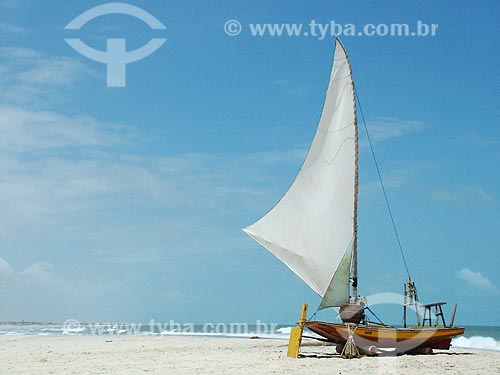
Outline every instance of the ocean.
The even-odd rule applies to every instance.
[[[76,321],[68,321],[63,324],[59,323],[0,323],[0,335],[101,335],[105,336],[122,335],[180,335],[226,337],[250,337],[257,336],[263,339],[280,339],[287,340],[292,327],[288,325],[274,325],[258,324],[234,323],[228,324],[222,323],[201,325],[170,323],[165,324],[151,323],[138,324],[120,323],[80,323]],[[500,351],[500,326],[466,326],[465,334],[452,340],[452,347],[496,351]]]

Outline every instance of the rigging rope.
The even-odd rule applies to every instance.
[[[367,306],[364,308],[369,311],[378,321],[378,322],[384,326],[386,326],[386,324],[382,322],[380,318]]]
[[[370,148],[377,172],[382,189],[388,211],[392,224],[399,248],[403,261],[408,277],[410,279],[410,275],[405,257],[394,219],[392,212],[386,192],[377,160],[375,154],[363,112],[358,94],[356,88],[354,88],[361,116],[363,121],[365,132],[366,132]]]

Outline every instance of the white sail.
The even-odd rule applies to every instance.
[[[337,39],[332,70],[326,98],[317,131],[308,154],[302,167],[291,187],[274,208],[258,221],[243,230],[250,236],[270,251],[282,261],[318,294],[323,297],[329,287],[333,290],[348,291],[349,273],[344,270],[332,281],[340,283],[345,286],[337,290],[330,285],[343,257],[355,241],[355,221],[357,153],[357,136],[354,92],[350,65],[345,50]],[[346,299],[347,295],[332,299],[333,306]],[[349,255],[348,265],[350,269],[351,260]]]

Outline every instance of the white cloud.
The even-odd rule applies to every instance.
[[[458,271],[456,275],[459,279],[464,281],[473,288],[480,289],[487,292],[498,294],[499,290],[489,279],[484,276],[479,272],[475,272],[465,267],[464,267]]]
[[[7,103],[14,104],[29,104],[31,108],[35,102],[38,106],[45,105],[52,102],[65,100],[77,86],[77,82],[95,74],[94,72],[75,59],[60,56],[48,55],[32,49],[16,47],[0,47],[0,82],[0,99]]]
[[[5,8],[12,9],[16,9],[24,7],[30,4],[31,2],[31,0],[0,0],[0,7]]]
[[[0,22],[0,33],[2,32],[4,33],[17,35],[22,34],[26,34],[27,30],[23,28],[16,25],[1,21]]]
[[[480,148],[497,147],[500,143],[500,137],[493,133],[489,134],[487,133],[488,127],[484,129],[485,133],[471,132],[470,129],[467,133],[458,135],[453,137],[446,138],[445,140],[452,143],[457,144],[461,147],[472,148],[472,147],[477,148],[476,147]]]
[[[293,179],[280,181],[284,190],[274,193],[274,200],[269,198],[284,167],[288,166],[296,172],[305,155],[305,149],[248,154],[229,157],[222,155],[197,154],[193,153],[167,156],[145,157],[130,153],[131,139],[137,146],[147,141],[138,137],[135,130],[130,127],[100,122],[94,119],[61,115],[54,112],[21,109],[15,106],[0,107],[0,166],[0,231],[15,237],[21,229],[31,231],[62,231],[66,228],[87,237],[89,233],[81,233],[86,226],[98,230],[99,217],[114,218],[116,227],[123,225],[122,210],[133,212],[141,209],[153,212],[162,209],[162,222],[169,222],[174,218],[186,227],[199,226],[208,217],[226,217],[231,213],[264,211],[278,199]],[[78,218],[78,227],[68,219]]]
[[[53,267],[50,263],[44,262],[37,262],[32,265],[21,271],[20,274],[30,279],[35,282],[40,283],[49,283],[53,278],[52,271]]]
[[[70,148],[74,151],[77,147],[94,147],[107,146],[126,141],[126,134],[131,133],[131,129],[113,124],[104,123],[89,117],[79,116],[68,116],[49,111],[40,111],[24,109],[17,106],[0,106],[0,143],[0,152],[45,152]]]
[[[0,257],[0,287],[2,291],[0,298],[2,306],[0,313],[0,320],[5,321],[33,320],[42,321],[63,321],[71,317],[98,317],[102,311],[108,297],[112,295],[119,295],[121,299],[128,297],[129,289],[120,282],[75,277],[70,279],[57,273],[54,266],[50,263],[39,261],[21,270],[17,270]]]
[[[20,59],[22,63],[26,63],[30,62],[26,59],[40,59],[42,56],[42,54],[32,49],[19,47],[0,47],[0,52],[2,53],[2,57],[7,64],[8,65],[13,62],[15,62],[14,59]]]
[[[290,82],[286,80],[282,79],[278,79],[273,82],[273,85],[278,86],[286,86],[290,84]]]
[[[9,277],[14,273],[14,271],[10,264],[0,257],[0,279],[4,278]]]
[[[132,139],[139,141],[136,133],[131,127],[101,122],[90,117],[62,115],[54,112],[23,109],[17,106],[1,106],[0,111],[0,200],[0,234],[5,233],[16,236],[15,227],[24,227],[34,220],[44,225],[54,224],[54,220],[64,222],[63,217],[69,213],[89,213],[101,206],[108,206],[106,195],[121,194],[114,202],[125,199],[122,195],[140,191],[149,194],[156,193],[154,178],[148,170],[140,165],[144,161],[135,161],[131,158],[123,157],[119,150],[122,145],[132,145]]]
[[[446,204],[461,205],[465,204],[469,202],[474,202],[493,203],[497,200],[487,192],[481,187],[464,187],[464,188],[455,190],[437,189],[432,190],[428,192],[428,195],[435,201],[439,203]]]
[[[282,165],[288,163],[292,163],[297,164],[297,169],[305,159],[308,150],[306,146],[303,148],[294,148],[287,150],[261,152],[250,154],[240,156],[240,159],[246,163],[250,163],[256,165],[265,165],[269,166],[274,165]]]
[[[423,130],[427,127],[424,123],[414,120],[408,120],[389,117],[378,117],[367,121],[367,127],[373,144],[380,142],[404,136],[409,134],[418,132]],[[362,119],[358,116],[358,122],[360,129],[359,131],[361,140],[365,137],[365,131],[362,123]],[[366,145],[364,139],[362,143],[365,147]]]
[[[57,57],[55,58],[39,59],[36,64],[34,64],[26,70],[19,73],[18,77],[20,81],[26,84],[49,85],[66,85],[71,83],[78,79],[78,76],[84,72],[84,67],[78,62],[70,58],[62,57]]]
[[[290,96],[298,96],[303,95],[307,93],[307,90],[287,80],[281,79],[280,79],[273,81],[272,85],[278,88],[279,88],[281,92],[285,95]]]

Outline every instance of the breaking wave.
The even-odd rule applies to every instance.
[[[496,351],[500,351],[500,342],[491,337],[473,336],[469,338],[461,336],[452,340],[452,347],[458,348],[475,349]]]

